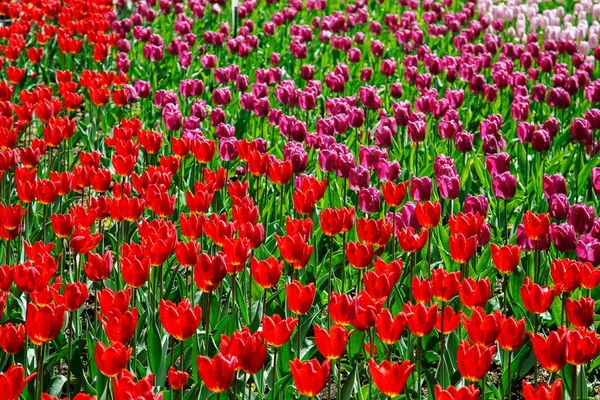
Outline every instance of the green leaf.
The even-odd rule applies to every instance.
[[[349,400],[351,397],[353,389],[356,383],[358,387],[357,375],[358,363],[355,363],[349,375],[346,379],[341,389],[340,400]]]
[[[63,375],[55,375],[52,379],[50,385],[50,386],[47,391],[47,393],[51,396],[59,397],[62,391],[63,386],[64,386],[67,381],[67,378]]]

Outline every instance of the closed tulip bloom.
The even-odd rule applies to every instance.
[[[349,242],[346,246],[346,256],[350,264],[355,268],[359,269],[363,269],[370,265],[372,261],[374,253],[374,248],[372,244],[367,245],[357,242]]]
[[[463,318],[463,314],[460,310],[458,313],[453,310],[451,306],[445,306],[443,311],[438,312],[435,329],[445,335],[446,335],[452,332],[457,328],[460,323],[461,316]],[[442,316],[443,318],[443,327],[442,324]]]
[[[68,237],[72,234],[74,226],[73,223],[73,219],[71,214],[51,214],[51,225],[54,232],[58,237],[63,239]]]
[[[177,242],[175,246],[175,254],[178,261],[182,266],[186,267],[190,267],[196,264],[198,260],[198,255],[200,252],[200,247],[198,242],[192,240],[186,243],[181,241]]]
[[[458,348],[457,357],[458,368],[462,377],[469,381],[474,382],[480,381],[485,376],[489,369],[492,361],[492,356],[496,350],[496,346],[486,347],[479,345],[469,345],[466,340],[462,340]]]
[[[489,299],[491,292],[491,285],[489,280],[487,277],[478,281],[468,277],[461,282],[459,292],[459,296],[462,303],[466,308],[473,309],[476,307],[484,307]]]
[[[223,280],[227,274],[227,256],[222,253],[218,253],[213,257],[205,253],[201,253],[195,268],[194,269],[194,279],[198,288],[209,286],[212,290],[216,289]]]
[[[567,329],[562,327],[555,331],[550,332],[547,338],[545,338],[540,334],[533,335],[530,333],[532,343],[535,356],[542,367],[552,373],[558,372],[563,368],[567,361]]]
[[[97,367],[102,374],[108,377],[115,377],[126,367],[132,352],[132,348],[128,348],[120,343],[113,344],[107,348],[103,343],[97,341],[94,353],[94,359]]]
[[[410,227],[406,227],[400,229],[396,231],[396,235],[398,239],[399,244],[403,251],[410,253],[418,252],[424,247],[428,239],[429,235],[429,231],[424,229],[417,233],[415,232],[414,228]]]
[[[254,256],[251,261],[251,272],[254,279],[262,288],[267,289],[277,286],[283,270],[283,261],[280,261],[273,257],[267,258],[269,259],[258,261]]]
[[[494,314],[486,315],[484,310],[480,306],[474,309],[470,319],[465,316],[462,319],[463,325],[467,331],[468,336],[471,342],[486,347],[492,345],[496,340],[500,332],[505,317],[498,309]]]
[[[550,272],[557,291],[566,292],[572,292],[581,286],[581,263],[576,261],[564,258],[566,259],[554,259],[550,267]]]
[[[450,386],[444,390],[440,385],[436,385],[434,390],[435,400],[478,400],[480,391],[473,385],[464,386],[457,388]]]
[[[441,215],[441,204],[437,201],[433,202],[427,201],[425,202],[418,202],[416,206],[415,213],[417,219],[419,223],[422,227],[426,229],[430,229],[436,227],[439,223]]]
[[[575,366],[586,364],[596,357],[600,349],[600,339],[597,333],[593,330],[577,329],[579,330],[569,330],[567,333],[567,363]]]
[[[450,254],[454,261],[460,264],[464,264],[468,263],[473,256],[475,252],[477,246],[478,236],[472,236],[466,237],[461,233],[451,235],[449,240]]]
[[[0,327],[0,346],[5,353],[10,354],[15,354],[19,352],[23,349],[24,345],[25,337],[25,328],[23,324],[19,324],[16,328],[12,323],[8,323]]]
[[[590,326],[594,323],[594,312],[595,304],[593,298],[582,298],[578,300],[572,300],[569,298],[566,299],[566,312],[567,318],[571,324],[578,328],[586,328]]]
[[[428,307],[419,302],[414,306],[410,303],[404,303],[404,312],[408,318],[407,322],[410,332],[414,335],[420,337],[426,337],[434,329],[437,319],[437,314],[438,308],[437,304],[433,304],[432,306]]]
[[[86,285],[79,282],[69,283],[64,286],[63,297],[63,303],[67,312],[72,312],[77,310],[87,301],[88,297],[88,289]]]
[[[275,314],[273,317],[265,316],[263,317],[262,328],[266,342],[275,347],[281,347],[289,340],[298,322],[298,318],[292,318],[282,319],[279,315]]]
[[[334,323],[344,325],[350,325],[358,312],[358,300],[356,297],[352,298],[347,294],[337,294],[336,292],[332,292],[328,305],[329,316]]]
[[[338,209],[329,208],[323,210],[319,217],[320,217],[321,229],[323,233],[327,236],[332,237],[338,235],[342,229],[342,225],[343,221],[341,217]]]
[[[420,279],[415,275],[412,280],[411,286],[411,290],[414,298],[416,302],[423,303],[427,303],[432,300],[433,294],[433,289],[432,282],[428,278]]]
[[[382,191],[385,203],[390,207],[398,207],[403,202],[406,195],[406,191],[408,186],[408,181],[395,184],[391,181],[387,181],[382,184]]]
[[[562,379],[558,379],[553,381],[551,388],[547,383],[543,382],[540,383],[535,387],[531,384],[525,381],[524,380],[522,384],[523,388],[523,396],[525,400],[562,400],[562,394],[563,390],[562,385]]]
[[[515,176],[510,173],[511,172],[506,171],[493,177],[492,182],[493,190],[496,197],[503,200],[507,200],[511,199],[515,196],[516,190],[517,180]]]
[[[18,400],[20,397],[22,392],[27,385],[37,374],[37,372],[25,377],[25,369],[21,366],[11,365],[5,373],[0,373],[0,385],[3,389],[3,397],[7,400]]]
[[[407,315],[403,312],[397,314],[394,318],[388,309],[383,309],[381,313],[378,315],[376,324],[377,334],[382,342],[388,345],[394,345],[399,339],[406,326],[408,319]]]
[[[328,331],[317,324],[313,325],[315,331],[314,335],[316,346],[320,353],[326,358],[332,360],[338,359],[344,354],[347,342],[353,331],[348,332],[344,326],[339,324],[334,324]]]
[[[394,396],[398,396],[403,393],[409,378],[416,365],[407,360],[401,363],[397,362],[391,363],[385,359],[379,366],[374,359],[370,357],[369,362],[369,371],[374,382],[378,389],[385,395],[390,397]]]
[[[98,254],[94,253],[88,253],[88,262],[84,264],[84,270],[88,279],[94,282],[100,282],[109,277],[112,272],[113,264],[112,252],[108,251],[102,256]]]
[[[241,370],[249,374],[254,374],[260,371],[264,365],[267,353],[267,345],[264,341],[263,331],[257,331],[252,335],[247,327],[243,327],[241,331],[235,331],[230,338],[226,335],[222,333],[219,348],[223,355],[230,355],[237,358],[236,370]]]
[[[535,241],[539,240],[541,237],[546,236],[549,232],[549,218],[548,214],[539,214],[537,215],[528,210],[525,214],[523,221],[524,229],[525,234],[528,239]]]
[[[111,311],[116,310],[122,313],[126,312],[129,306],[130,301],[131,297],[131,288],[126,289],[118,291],[115,294],[111,289],[107,288],[99,292],[98,297],[101,312],[105,315],[109,315]]]
[[[498,336],[498,345],[504,350],[509,351],[513,351],[517,349],[522,345],[526,331],[525,319],[516,320],[515,318],[511,317],[504,320]]]
[[[503,274],[508,274],[514,272],[518,265],[520,261],[520,248],[515,245],[508,244],[504,246],[500,247],[492,242],[491,247],[492,259],[495,266],[498,271]]]
[[[210,391],[214,393],[221,393],[227,391],[232,385],[237,364],[237,358],[230,355],[217,354],[212,360],[205,356],[198,356],[197,362],[198,364],[198,372],[203,382]]]
[[[556,225],[551,225],[550,232],[551,239],[554,246],[558,251],[567,252],[576,250],[577,246],[577,235],[572,225],[566,222]]]
[[[165,330],[177,340],[182,341],[189,339],[196,331],[202,319],[202,309],[197,304],[193,309],[189,299],[185,298],[177,305],[169,301],[161,300],[159,310],[159,314],[160,320]]]
[[[300,361],[297,357],[292,361],[290,361],[290,367],[295,386],[300,394],[309,397],[315,396],[321,392],[325,386],[330,374],[330,360],[325,360],[322,365],[315,359],[304,362]]]
[[[432,272],[433,296],[438,300],[445,302],[449,301],[457,295],[459,290],[461,273],[459,271],[450,273],[441,268],[436,268]]]
[[[36,345],[41,345],[55,339],[62,328],[65,318],[65,308],[61,305],[57,306],[49,304],[39,308],[32,303],[28,303],[27,307],[26,322],[25,326],[28,338]]]
[[[298,315],[302,315],[306,314],[312,305],[315,294],[315,284],[312,282],[304,287],[299,281],[293,281],[291,284],[285,283],[286,296],[289,310]]]
[[[282,258],[290,264],[294,264],[301,260],[304,254],[306,243],[302,236],[298,234],[288,235],[281,237],[275,234],[275,238]],[[312,247],[310,246],[312,252]]]
[[[542,286],[533,283],[529,277],[526,277],[524,283],[521,288],[520,292],[524,306],[530,312],[536,314],[542,314],[548,310],[554,299],[555,295],[555,291],[548,286]]]
[[[117,310],[110,312],[106,320],[99,315],[100,320],[104,328],[108,338],[111,343],[120,343],[124,345],[127,345],[133,336],[135,332],[138,320],[138,311],[135,307],[133,310],[122,313]]]
[[[358,203],[360,210],[364,212],[369,214],[373,214],[379,212],[381,204],[381,194],[379,189],[371,187],[372,188],[361,188],[359,192],[358,199]]]
[[[173,367],[170,367],[168,373],[168,378],[169,386],[174,390],[178,390],[184,387],[188,379],[188,373],[181,371],[177,370]]]
[[[432,186],[432,180],[428,177],[416,178],[418,177],[412,177],[411,179],[409,192],[412,199],[418,202],[429,201],[431,196]]]

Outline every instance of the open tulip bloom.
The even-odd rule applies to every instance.
[[[305,0],[137,0],[137,1],[0,1],[0,174],[0,400],[191,399],[407,398],[436,400],[593,398],[599,389],[595,368],[599,365],[600,341],[596,329],[600,272],[600,9],[593,1],[554,3],[471,0]]]

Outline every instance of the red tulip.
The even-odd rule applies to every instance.
[[[180,341],[184,341],[190,338],[196,331],[202,319],[202,309],[197,304],[193,309],[189,299],[185,298],[177,305],[169,301],[160,300],[159,314],[160,320],[165,330],[176,339]]]
[[[37,372],[32,374],[25,378],[25,369],[21,366],[11,365],[5,373],[0,373],[0,385],[3,389],[3,397],[7,400],[18,400],[22,392],[26,386],[37,374]]]
[[[15,354],[19,352],[23,349],[24,345],[25,337],[25,328],[23,324],[19,324],[16,328],[12,323],[8,323],[0,327],[0,346],[5,353],[10,354]]]
[[[300,394],[309,397],[315,396],[322,391],[330,375],[330,360],[325,360],[322,365],[315,358],[309,361],[303,362],[296,358],[292,361],[290,361],[290,367],[292,375],[296,388]]]
[[[437,201],[433,203],[429,201],[426,202],[418,202],[415,211],[415,215],[420,226],[426,229],[431,229],[437,226],[439,223],[441,215],[441,204]]]
[[[124,345],[127,345],[133,336],[135,332],[138,320],[138,311],[135,307],[133,310],[122,313],[117,310],[110,312],[107,319],[102,318],[100,314],[98,317],[105,330],[107,337],[111,343],[120,343]]]
[[[398,183],[396,186],[392,181],[387,181],[382,184],[382,191],[385,203],[390,207],[398,207],[403,202],[406,195],[406,190],[408,185],[408,181]]]
[[[350,325],[358,312],[358,299],[350,297],[348,294],[337,294],[336,292],[332,292],[328,305],[329,316],[334,323],[344,325]]]
[[[404,303],[404,313],[407,315],[408,321],[407,321],[410,332],[414,335],[420,337],[425,337],[433,330],[437,320],[437,314],[438,308],[437,304],[428,307],[421,303],[417,303],[414,307],[411,303]]]
[[[498,336],[498,345],[504,350],[509,351],[513,351],[517,349],[522,345],[526,331],[525,319],[517,320],[511,317],[504,320]]]
[[[486,347],[479,345],[469,345],[467,341],[462,340],[459,346],[457,356],[457,361],[459,370],[462,377],[472,382],[480,381],[489,370],[492,360],[492,356],[496,349],[496,346]]]
[[[315,293],[315,286],[312,282],[305,286],[304,286],[298,281],[294,281],[289,284],[285,284],[286,295],[288,307],[292,312],[298,315],[304,315],[310,308],[314,299]]]
[[[567,318],[576,328],[586,328],[590,326],[594,323],[595,311],[594,313],[595,305],[594,300],[590,298],[582,298],[579,300],[572,300],[568,297],[566,300],[566,312]]]
[[[433,296],[433,288],[432,283],[427,277],[421,280],[415,275],[412,280],[411,290],[415,300],[420,303],[426,303],[430,302]]]
[[[523,221],[524,229],[525,236],[532,241],[536,241],[545,236],[549,233],[549,227],[550,223],[548,214],[539,214],[537,215],[528,210],[525,214]]]
[[[263,331],[266,342],[275,347],[281,347],[289,340],[295,327],[298,322],[298,318],[292,318],[282,319],[279,315],[275,314],[273,317],[265,316],[263,317],[262,326]]]
[[[477,246],[478,236],[472,236],[466,237],[461,233],[456,233],[458,234],[451,235],[449,240],[450,254],[454,261],[460,264],[464,264],[468,263],[473,256],[475,252]]]
[[[472,278],[468,277],[462,281],[459,291],[459,296],[462,303],[466,308],[472,309],[476,307],[484,307],[489,299],[491,292],[491,285],[489,280],[487,277],[478,281],[473,280]]]
[[[567,328],[561,327],[557,331],[553,331],[545,338],[539,334],[534,335],[530,334],[531,339],[535,356],[542,367],[547,370],[553,373],[559,372],[563,368],[567,361]]]
[[[325,358],[333,360],[340,358],[344,353],[348,339],[354,331],[347,332],[347,330],[343,325],[335,324],[328,331],[317,324],[313,325],[315,331],[314,336],[316,345],[319,351]]]
[[[120,343],[113,344],[107,348],[102,342],[96,342],[94,355],[94,359],[99,371],[104,375],[108,377],[115,377],[126,367],[132,352],[132,348],[128,348]]]
[[[381,313],[378,315],[376,324],[377,334],[382,342],[388,345],[392,345],[396,343],[404,330],[408,320],[408,316],[403,312],[399,313],[393,318],[389,310],[384,308]]]
[[[178,390],[184,387],[188,379],[188,373],[181,371],[176,370],[174,367],[170,367],[168,373],[168,378],[169,386],[174,390]]]
[[[226,334],[221,335],[220,344],[219,348],[222,354],[237,357],[237,363],[236,370],[240,369],[249,374],[256,374],[264,365],[267,353],[267,345],[264,341],[264,336],[262,330],[251,334],[247,327],[243,327],[241,331],[235,331],[229,339]]]
[[[478,400],[480,391],[473,385],[464,386],[457,388],[450,386],[444,390],[440,385],[436,385],[434,389],[435,400]]]
[[[470,319],[463,315],[462,321],[471,342],[485,347],[490,346],[495,342],[500,332],[505,316],[501,314],[500,310],[496,310],[493,314],[487,315],[481,306],[474,309]]]
[[[513,272],[517,267],[519,263],[520,259],[520,248],[519,246],[507,244],[507,245],[500,247],[493,243],[491,245],[492,259],[495,266],[498,271],[503,274],[508,274]]]
[[[103,255],[101,256],[95,253],[88,253],[88,263],[84,263],[84,268],[87,278],[93,282],[100,282],[109,277],[112,272],[113,264],[112,252],[108,251]]]
[[[217,354],[213,360],[205,356],[198,356],[198,372],[204,383],[209,390],[215,393],[221,393],[227,391],[232,385],[237,364],[237,358],[229,355]]]
[[[355,268],[359,269],[363,269],[367,267],[371,262],[374,254],[374,249],[372,244],[365,245],[358,242],[349,242],[346,246],[346,255],[349,263]]]
[[[445,335],[451,333],[457,328],[460,323],[460,319],[465,315],[460,311],[458,313],[453,310],[451,306],[445,306],[443,311],[438,312],[435,329]],[[443,330],[442,327],[442,315],[443,317]]]
[[[600,349],[600,339],[594,330],[577,329],[577,330],[568,330],[566,339],[567,343],[567,357],[566,362],[574,366],[586,364],[596,357]]]
[[[273,288],[277,285],[281,276],[283,268],[283,262],[278,260],[274,257],[270,257],[265,260],[258,261],[254,256],[251,261],[251,272],[253,277],[258,284],[260,286],[265,289]]]
[[[408,379],[416,364],[412,364],[407,360],[401,363],[391,363],[385,359],[379,366],[373,358],[369,358],[369,371],[373,380],[378,389],[385,395],[391,397],[400,395],[404,390]]]
[[[404,252],[412,253],[420,251],[424,246],[428,239],[429,235],[429,230],[422,230],[417,234],[412,227],[405,227],[407,228],[402,228],[396,232],[396,234],[400,246]]]
[[[437,268],[432,271],[433,296],[438,300],[444,302],[448,302],[457,295],[459,290],[461,273],[458,271],[449,273],[442,268]]]
[[[533,283],[529,277],[526,277],[524,283],[521,288],[520,292],[524,306],[530,312],[536,314],[542,314],[548,310],[555,297],[555,291],[548,286],[542,286]]]
[[[28,338],[36,345],[41,345],[55,339],[62,328],[65,318],[65,309],[63,305],[57,306],[49,304],[39,308],[30,302],[27,306],[27,311],[26,324],[25,326]]]
[[[543,382],[539,383],[535,388],[529,383],[523,380],[523,396],[525,400],[562,400],[562,379],[558,379],[553,382],[551,388],[547,383]]]

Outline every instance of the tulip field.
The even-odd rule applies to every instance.
[[[496,399],[556,400],[600,397],[600,317],[596,300],[600,297],[600,4],[595,0],[239,0],[0,0],[0,400],[383,399],[453,400]]]

